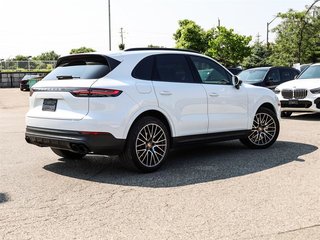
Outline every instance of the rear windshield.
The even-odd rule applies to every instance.
[[[62,58],[58,60],[56,68],[46,76],[43,80],[59,80],[80,79],[96,79],[101,78],[107,75],[111,71],[120,63],[116,60],[97,55],[98,56],[84,55],[82,56],[71,56]]]

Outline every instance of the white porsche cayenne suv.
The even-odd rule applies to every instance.
[[[298,76],[298,79],[287,82],[279,85],[275,90],[276,93],[281,103],[281,116],[286,117],[290,117],[293,112],[320,112],[320,63],[314,64],[309,67]]]
[[[62,57],[57,61],[56,68],[41,81],[32,87],[30,94],[30,108],[26,116],[26,142],[42,147],[50,147],[54,153],[64,158],[75,159],[81,158],[88,154],[117,155],[140,171],[149,172],[157,170],[165,161],[171,148],[180,145],[237,139],[250,148],[267,148],[275,142],[279,133],[279,102],[275,94],[269,89],[243,84],[224,67],[212,59],[192,51],[172,49],[145,49],[139,48],[105,55],[99,54],[81,54]]]

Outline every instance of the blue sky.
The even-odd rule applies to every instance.
[[[255,37],[259,33],[264,41],[266,37],[266,24],[279,12],[285,12],[289,9],[302,10],[308,5],[312,4],[313,0],[134,0],[111,0],[112,34],[112,50],[117,50],[120,42],[120,28],[124,28],[124,42],[127,47],[144,47],[150,44],[159,45],[167,47],[174,47],[175,43],[172,36],[178,27],[178,20],[185,19],[193,20],[205,29],[217,26],[218,17],[221,21],[221,25],[234,29],[238,33]],[[100,52],[108,52],[108,0],[102,0],[0,0],[0,58],[14,57],[18,54],[35,56],[43,52],[53,50],[62,55],[67,54],[73,48],[84,46],[93,48]],[[270,27],[275,27],[280,20],[275,20]],[[270,39],[275,38],[271,33]]]

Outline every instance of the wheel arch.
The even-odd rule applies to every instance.
[[[174,136],[174,129],[172,124],[168,117],[163,113],[161,111],[154,109],[150,109],[143,111],[135,116],[137,117],[132,118],[134,119],[134,120],[130,122],[128,127],[127,128],[126,135],[127,137],[129,133],[132,128],[133,125],[140,119],[147,116],[154,117],[158,119],[164,123],[168,130],[171,140]],[[171,142],[172,144],[172,141],[170,141]]]
[[[274,105],[268,102],[266,102],[261,105],[260,106],[258,109],[258,110],[262,108],[266,108],[272,111],[276,114],[277,114],[277,112],[274,106],[272,106]]]

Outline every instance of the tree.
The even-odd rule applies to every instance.
[[[81,48],[71,49],[70,54],[74,54],[83,53],[95,52],[95,50],[91,48],[83,47],[79,47]]]
[[[124,50],[125,48],[125,44],[121,43],[120,45],[119,43],[119,50]]]
[[[234,29],[228,29],[224,27],[220,26],[212,30],[212,36],[209,42],[209,47],[206,54],[216,59],[224,65],[229,67],[233,67],[237,66],[242,62],[244,58],[249,56],[251,52],[251,48],[250,48],[249,44],[252,38],[251,36],[248,37],[234,33]]]
[[[146,47],[151,48],[164,48],[164,46],[162,46],[150,44]]]
[[[269,61],[269,57],[272,51],[268,50],[267,45],[260,41],[259,36],[256,41],[254,43],[251,49],[251,53],[250,56],[246,57],[243,61],[241,65],[243,66],[241,67],[247,68],[260,67],[270,65]]]
[[[249,42],[251,41],[251,37],[244,36],[234,33],[234,29],[228,29],[224,27],[220,27],[209,29],[207,32],[193,21],[184,19],[179,21],[179,27],[174,36],[175,41],[176,39],[176,47],[179,48],[191,49],[210,56],[215,58],[227,66],[237,66],[242,62],[244,58],[250,55],[250,49]]]
[[[198,25],[193,21],[185,19],[186,20],[180,20],[179,23],[179,27],[175,34],[174,33],[174,38],[176,42],[176,47],[179,48],[189,49],[197,51],[202,53],[206,52],[207,48],[208,48],[208,44],[206,40],[206,34],[205,30]]]
[[[270,58],[273,65],[284,65],[289,66],[300,61],[300,63],[307,63],[312,62],[318,58],[319,58],[319,47],[320,23],[320,19],[319,15],[310,12],[306,15],[306,11],[295,11],[291,9],[286,13],[279,13],[278,15],[283,21],[276,27],[272,30],[276,33],[276,38],[275,43],[272,49],[272,54]],[[318,8],[314,8],[314,12],[318,10]]]
[[[32,58],[33,60],[46,61],[52,61],[56,60],[61,56],[59,55],[53,51],[48,51],[50,52],[46,52],[42,53],[39,55]]]
[[[16,56],[15,56],[13,60],[16,61],[28,61],[29,60],[31,56],[18,55]]]

